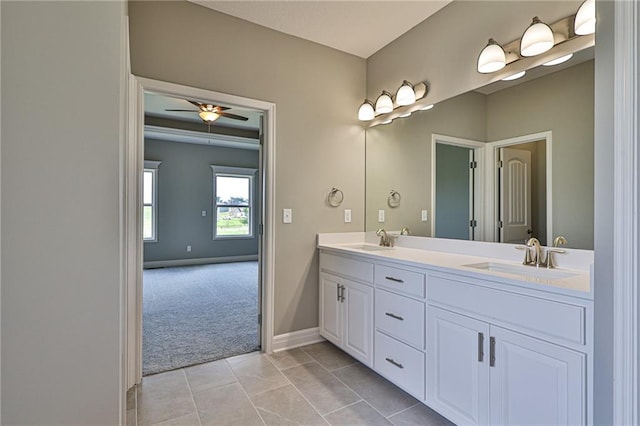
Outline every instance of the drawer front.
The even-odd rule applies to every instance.
[[[424,402],[425,390],[425,354],[407,345],[389,337],[379,332],[376,332],[375,339],[375,350],[374,369],[382,375],[405,390],[418,399]]]
[[[421,298],[425,297],[425,274],[402,269],[398,268],[385,266],[375,264],[375,283],[379,286],[394,291]]]
[[[585,320],[586,316],[585,307],[524,295],[488,288],[468,282],[436,276],[429,276],[428,301],[448,306],[471,313],[480,315],[491,321],[499,321],[507,325],[533,332],[541,336],[561,341],[567,341],[578,344],[585,344]]]
[[[367,262],[344,257],[337,256],[325,253],[320,253],[320,269],[329,272],[333,272],[352,278],[371,283],[373,282],[373,264]]]
[[[375,327],[392,336],[421,349],[425,348],[425,303],[379,289],[375,289]]]

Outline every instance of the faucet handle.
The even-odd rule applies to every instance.
[[[520,250],[524,250],[525,252],[525,257],[522,263],[524,265],[529,265],[533,263],[533,261],[531,257],[531,253],[530,252],[529,247],[525,246],[516,246],[515,249]]]
[[[567,244],[567,241],[565,237],[561,235],[560,235],[556,237],[553,242],[553,247],[559,247],[560,245]]]
[[[551,249],[551,248],[547,250],[547,265],[546,265],[548,269],[552,269],[556,267],[555,263],[553,260],[553,253],[561,254],[565,254],[566,252],[565,250],[559,249]]]

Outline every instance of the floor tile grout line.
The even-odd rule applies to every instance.
[[[335,413],[342,410],[353,406],[361,402],[365,402],[363,398],[358,399],[358,400],[341,407],[338,408],[324,414],[323,417],[325,417]]]
[[[266,422],[260,413],[260,412],[251,399],[250,395],[248,393],[240,381],[239,377],[237,376],[230,363],[225,358],[225,362],[227,363],[228,368],[229,368],[236,379],[241,389],[251,404],[262,423],[266,426]],[[258,350],[259,356],[264,356],[266,357],[263,352],[259,351]]]
[[[391,414],[385,418],[389,419],[394,416],[395,416],[411,409],[417,406],[426,405],[419,401],[415,404]]]
[[[189,391],[191,398],[199,424],[202,426],[202,420],[201,420],[197,404],[196,405],[195,399],[188,377],[184,368],[182,368],[183,375],[186,381]]]
[[[283,372],[285,370],[279,370],[279,371],[296,391],[325,422],[325,423],[329,424],[329,423],[315,406],[303,393]],[[287,368],[296,368],[311,362],[317,362],[314,358],[310,357],[311,359],[310,361],[299,365]],[[267,357],[270,361],[275,367],[275,363]]]

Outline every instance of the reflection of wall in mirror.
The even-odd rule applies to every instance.
[[[414,113],[412,117],[367,130],[366,165],[366,230],[373,230],[383,226],[387,229],[398,229],[408,225],[413,235],[430,236],[430,223],[420,221],[420,210],[430,208],[431,174],[429,168],[431,160],[431,137],[433,133],[481,141],[495,141],[552,130],[553,140],[553,177],[552,200],[554,233],[565,235],[573,248],[593,249],[593,95],[594,73],[592,60],[488,95],[470,92],[437,104],[433,110]],[[386,208],[386,196],[392,188],[403,194],[403,206],[388,212],[385,224],[377,223],[377,210]]]

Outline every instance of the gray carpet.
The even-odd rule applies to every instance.
[[[232,263],[150,269],[144,271],[143,292],[143,375],[151,374],[224,358],[252,351],[258,349],[258,266],[257,262],[238,262]]]

